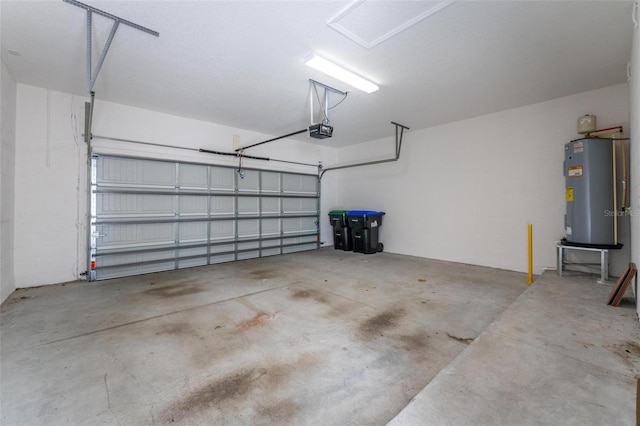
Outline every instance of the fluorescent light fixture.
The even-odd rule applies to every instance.
[[[306,65],[318,70],[341,81],[359,89],[367,93],[371,93],[376,91],[380,88],[373,83],[317,55],[313,54],[305,63]]]

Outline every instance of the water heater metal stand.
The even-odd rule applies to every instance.
[[[609,272],[608,257],[609,249],[603,248],[582,247],[578,246],[558,244],[557,248],[558,252],[557,259],[557,274],[561,277],[564,266],[569,264],[588,265],[594,265],[587,263],[581,263],[569,262],[565,260],[565,250],[575,250],[596,252],[600,252],[600,280],[597,282],[602,284],[607,283]]]

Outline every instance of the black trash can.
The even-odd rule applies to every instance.
[[[383,245],[379,240],[379,228],[382,222],[382,216],[386,213],[377,211],[357,210],[352,210],[347,213],[347,221],[351,231],[352,245],[353,251],[366,254],[371,254],[383,251]]]
[[[353,249],[350,229],[347,222],[347,213],[350,211],[344,210],[333,210],[329,212],[330,222],[332,226],[334,241],[334,249],[338,250],[339,249],[346,251],[350,251]]]

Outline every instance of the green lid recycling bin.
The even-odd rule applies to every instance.
[[[352,241],[351,232],[347,222],[347,216],[348,210],[333,210],[329,212],[330,222],[332,226],[334,242],[334,249],[338,250],[351,251],[352,249]]]

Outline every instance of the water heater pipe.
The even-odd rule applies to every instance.
[[[623,127],[621,126],[616,126],[614,127],[607,128],[601,129],[599,129],[589,133],[592,137],[595,133],[600,133],[605,132],[614,133],[610,131],[617,130],[619,131],[615,133],[621,133],[623,132]]]
[[[628,176],[626,160],[626,145],[624,141],[630,139],[628,138],[616,137],[618,136],[622,136],[624,131],[622,126],[617,126],[613,127],[600,129],[590,133],[590,136],[602,137],[596,134],[605,134],[602,136],[609,137],[613,142],[614,145],[616,141],[620,141],[622,172],[622,177],[621,181],[622,185],[622,196],[621,209],[624,213],[628,208]],[[617,210],[617,201],[615,206]]]
[[[617,161],[616,156],[616,146],[615,139],[611,139],[612,151],[612,158],[613,190],[613,206],[614,216],[613,220],[614,230],[614,245],[618,245],[618,219],[617,208],[618,210],[617,201],[617,174],[616,165]]]
[[[622,187],[623,191],[622,210],[626,211],[628,207],[627,203],[628,203],[627,173],[626,162],[626,149],[625,144],[623,139],[620,140],[622,155],[622,166],[623,170],[622,175]]]
[[[600,129],[590,133],[590,136],[595,137],[601,137],[595,134],[604,134],[603,136],[607,137],[612,141],[613,149],[613,175],[614,207],[615,214],[614,219],[614,239],[617,245],[618,233],[617,235],[618,222],[617,187],[617,177],[616,166],[617,162],[616,155],[616,141],[620,141],[622,172],[622,177],[621,181],[622,185],[622,196],[621,211],[626,211],[628,207],[628,186],[627,184],[628,180],[626,162],[626,146],[624,141],[630,139],[628,138],[616,137],[623,135],[623,126],[616,126],[608,128]]]

